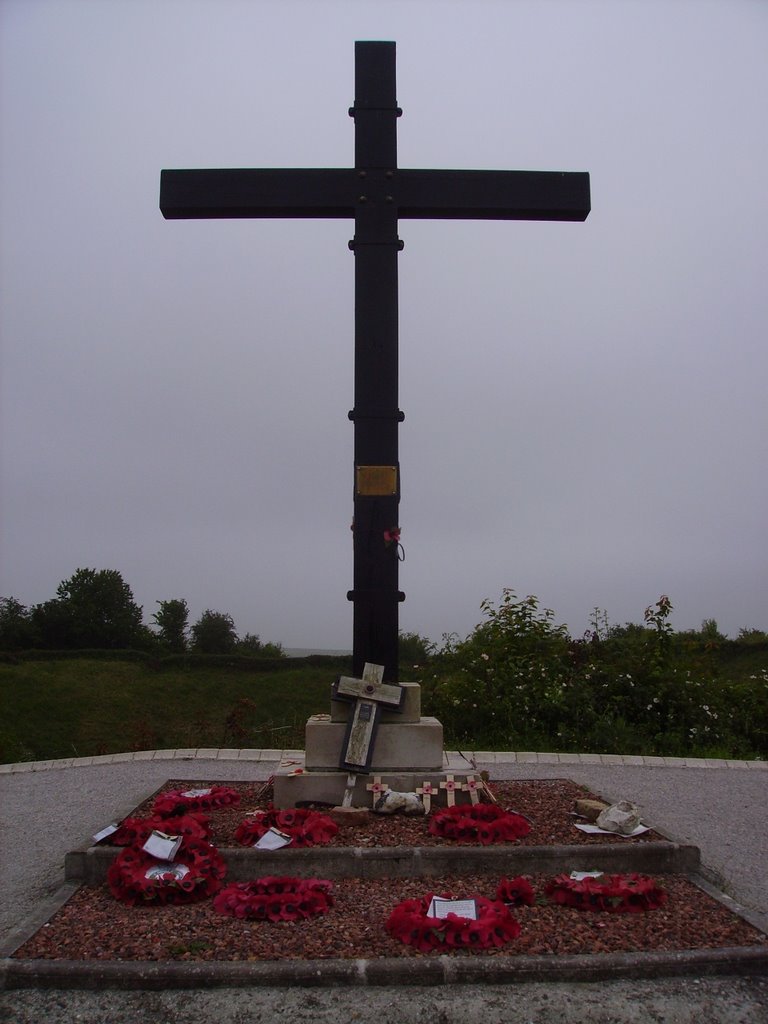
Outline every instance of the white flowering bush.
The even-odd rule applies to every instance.
[[[714,657],[711,645],[675,634],[668,620],[673,606],[666,595],[645,610],[645,625],[598,629],[575,641],[564,626],[555,624],[553,611],[540,608],[537,597],[519,598],[507,588],[497,606],[486,600],[482,606],[485,618],[465,640],[444,636],[442,647],[430,663],[430,677],[423,679],[429,710],[443,721],[449,743],[461,749],[499,749],[658,754],[672,756],[765,757],[768,753],[768,667],[748,679],[735,682],[723,677],[720,661]]]

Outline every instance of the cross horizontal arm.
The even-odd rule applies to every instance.
[[[401,169],[368,171],[337,169],[234,169],[166,170],[161,172],[160,208],[166,219],[253,218],[353,218],[361,202],[393,204],[399,218],[584,221],[590,210],[589,173],[563,172]]]
[[[250,218],[349,218],[354,216],[355,203],[360,190],[356,182],[356,171],[350,169],[193,169],[191,170],[161,170],[160,209],[165,219]]]
[[[424,170],[404,169],[396,172],[392,186],[400,218],[584,221],[590,212],[590,193],[589,174],[585,172],[563,172],[468,170]]]

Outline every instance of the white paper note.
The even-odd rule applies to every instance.
[[[261,838],[253,846],[258,849],[271,850],[279,849],[291,843],[292,837],[284,833],[273,827],[263,834]]]
[[[453,900],[440,897],[433,897],[428,910],[428,916],[440,919],[445,919],[449,913],[472,920],[477,920],[477,908],[475,900],[471,899],[467,900]]]
[[[95,834],[93,835],[92,839],[94,843],[98,843],[99,841],[112,835],[118,831],[119,825],[114,822],[103,828]]]
[[[182,843],[182,836],[172,836],[162,832],[157,831],[153,831],[148,838],[141,849],[160,860],[169,861],[173,861]]]
[[[608,830],[604,830],[593,824],[586,824],[576,823],[575,827],[581,831],[588,834],[599,834],[617,836],[621,838],[629,838],[640,835],[650,830],[648,826],[639,825],[630,833],[626,835]]]

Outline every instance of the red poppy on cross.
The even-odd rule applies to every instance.
[[[447,774],[445,780],[439,784],[439,788],[446,791],[447,806],[455,806],[455,792],[461,789],[461,783],[455,782],[453,774]]]
[[[431,798],[438,795],[438,791],[430,781],[425,781],[422,786],[416,788],[416,792],[422,799],[427,814],[430,813],[431,807]]]
[[[380,776],[374,776],[373,782],[366,785],[366,790],[370,791],[372,795],[372,802],[374,806],[379,798],[390,789],[389,785],[382,783]]]
[[[479,790],[483,788],[483,782],[474,778],[474,776],[468,775],[464,783],[461,788],[469,793],[472,804],[480,803]]]

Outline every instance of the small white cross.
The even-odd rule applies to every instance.
[[[366,789],[372,793],[372,803],[374,806],[379,798],[390,789],[389,785],[382,783],[380,776],[374,776],[373,782],[366,785]]]
[[[484,787],[482,781],[476,780],[474,776],[468,775],[465,782],[461,787],[462,790],[469,792],[470,798],[472,804],[478,804],[480,800],[478,791]]]
[[[447,774],[445,780],[439,784],[439,788],[446,790],[447,800],[447,804],[449,807],[455,805],[455,792],[461,788],[461,784],[455,781],[453,774]]]
[[[430,781],[425,781],[422,786],[416,788],[416,793],[421,796],[425,809],[426,813],[430,813],[431,807],[431,797],[439,795],[437,790]]]

